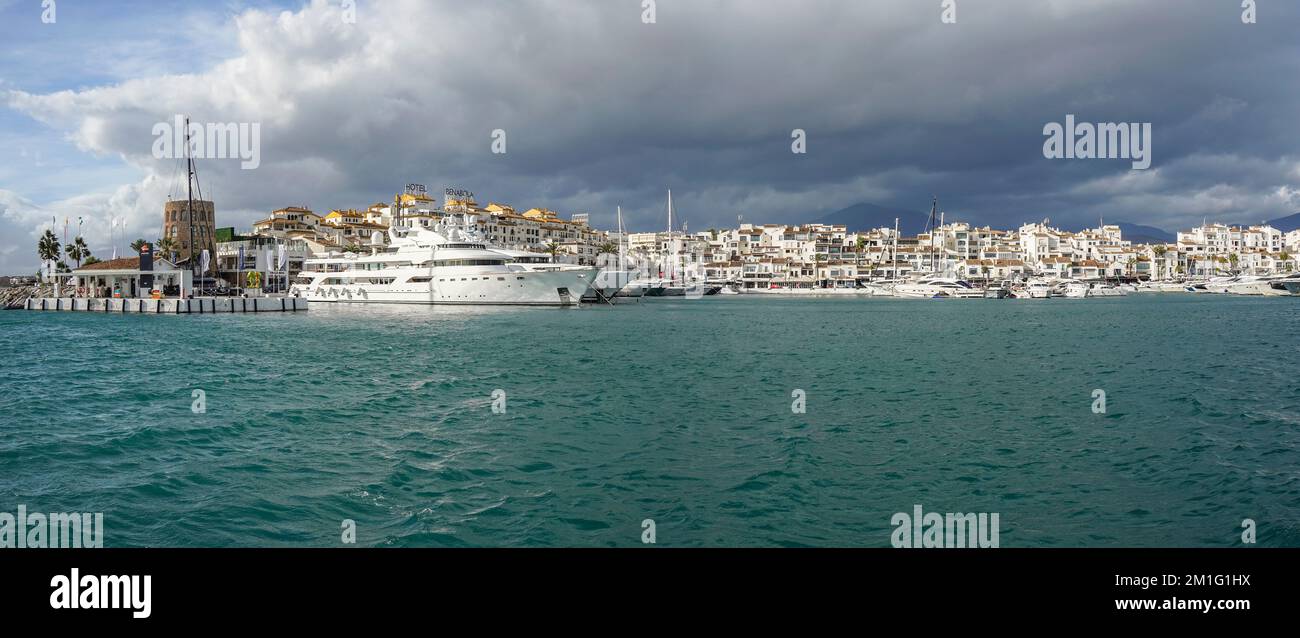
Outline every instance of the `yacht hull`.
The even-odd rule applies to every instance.
[[[550,272],[490,272],[476,275],[472,273],[442,276],[434,275],[431,282],[422,284],[384,285],[323,285],[298,288],[297,293],[314,303],[369,304],[465,305],[554,306],[578,306],[596,274],[596,269],[576,269]]]

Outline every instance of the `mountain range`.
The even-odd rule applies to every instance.
[[[817,218],[811,222],[829,225],[844,225],[851,231],[869,230],[884,227],[893,228],[897,217],[901,234],[905,236],[916,235],[925,232],[929,211],[922,212],[886,207],[868,203],[859,203]]]

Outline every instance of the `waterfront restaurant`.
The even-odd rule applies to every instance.
[[[182,290],[188,293],[192,285],[192,273],[187,270],[182,270],[166,259],[154,257],[151,271],[141,270],[140,257],[132,257],[99,262],[74,270],[71,274],[72,279],[68,284],[76,286],[76,297],[103,298],[151,298],[155,290],[163,297],[180,297]],[[148,288],[142,286],[142,277],[152,275],[152,286]]]

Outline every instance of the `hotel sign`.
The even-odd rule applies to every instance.
[[[448,188],[444,190],[447,197],[463,201],[473,200],[474,194],[469,191],[461,189]]]
[[[427,194],[427,191],[425,186],[421,184],[410,183],[406,185],[405,194],[423,196]]]

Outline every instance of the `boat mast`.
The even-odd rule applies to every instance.
[[[936,269],[935,260],[935,234],[937,230],[935,226],[937,207],[937,195],[932,198],[932,208],[927,223],[927,231],[931,237],[931,244],[929,252],[930,262],[930,270],[932,275]]]
[[[945,213],[941,211],[939,214],[939,228],[944,227],[945,223],[944,221]],[[936,252],[941,256],[945,254],[943,250],[942,252],[936,244]],[[937,238],[936,241],[931,243],[937,243]],[[946,270],[945,275],[946,277]],[[939,260],[942,261],[942,259]]]
[[[893,248],[891,262],[892,268],[891,279],[897,279],[897,258],[899,229],[899,218],[896,217],[893,239]]]
[[[672,214],[673,210],[672,195],[671,189],[668,192],[668,227],[667,242],[665,246],[665,259],[668,263],[668,277],[670,282],[675,280],[675,265],[672,260],[674,255]]]
[[[621,205],[617,207],[617,225],[619,237],[618,270],[624,270],[626,261],[625,242],[625,235],[621,213]]]

